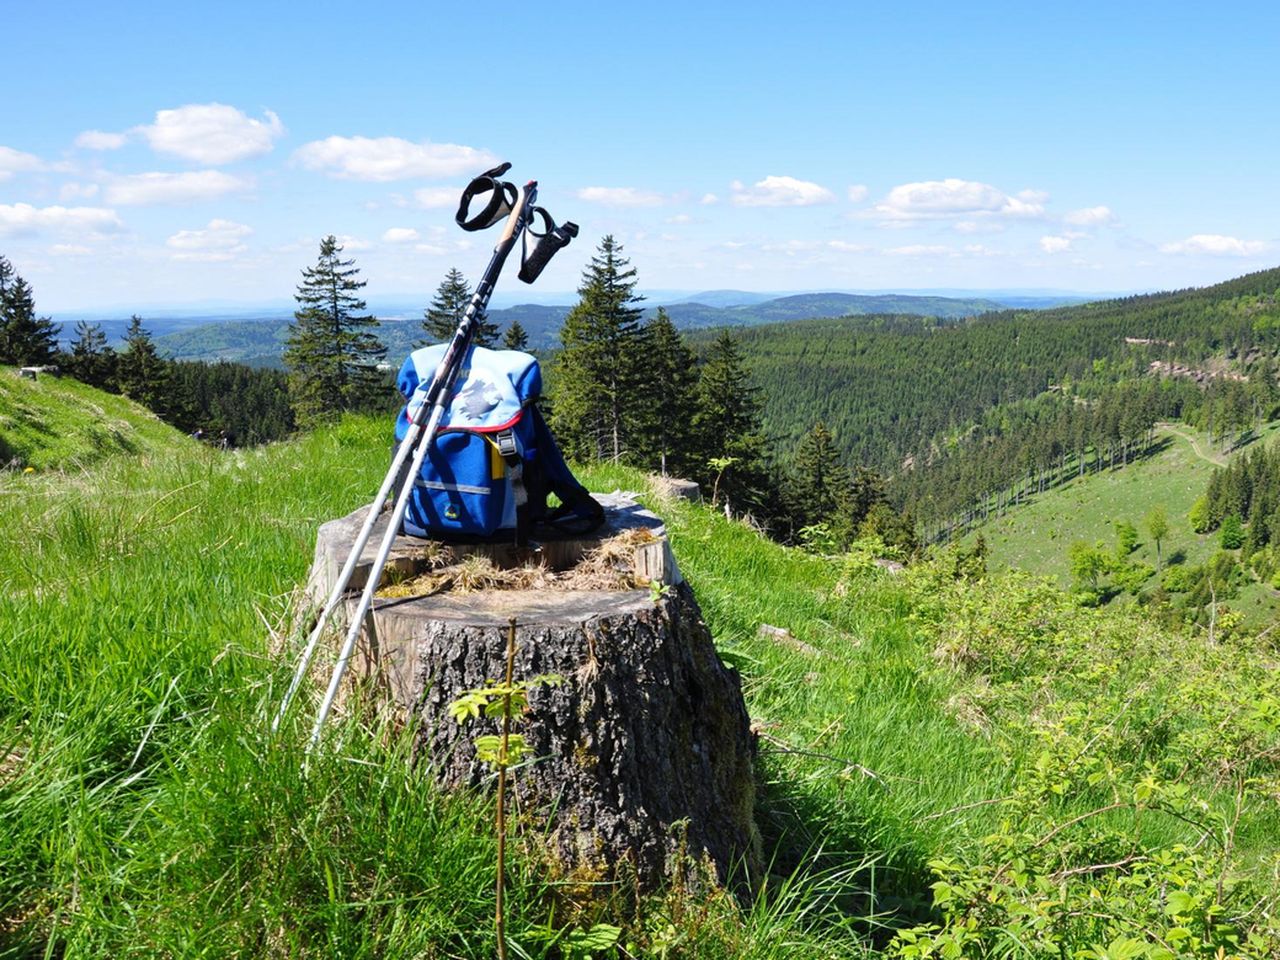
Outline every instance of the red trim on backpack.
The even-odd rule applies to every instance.
[[[463,432],[479,434],[497,433],[514,427],[523,417],[525,411],[523,407],[514,417],[505,423],[493,426],[473,427],[454,426],[450,425],[439,428],[437,435],[448,432]]]

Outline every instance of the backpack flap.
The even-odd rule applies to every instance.
[[[542,386],[540,368],[535,357],[521,351],[500,351],[472,345],[459,373],[454,392],[441,424],[441,429],[457,428],[477,430],[497,430],[515,422],[524,407],[540,397]],[[447,348],[445,343],[414,350],[403,364],[397,376],[397,387],[406,400],[396,424],[396,439],[403,439],[411,418],[425,401],[436,370]]]

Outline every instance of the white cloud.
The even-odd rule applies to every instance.
[[[1217,256],[1246,257],[1258,255],[1268,250],[1270,246],[1267,242],[1244,240],[1230,236],[1206,234],[1196,234],[1180,242],[1161,245],[1161,252],[1173,254],[1197,254]]]
[[[1044,252],[1051,254],[1061,253],[1071,249],[1072,238],[1067,236],[1059,236],[1048,235],[1040,237],[1039,244]]]
[[[967,221],[988,217],[1033,218],[1043,216],[1047,195],[1039,191],[1023,191],[1016,195],[1010,195],[989,184],[952,178],[943,180],[907,183],[894,187],[885,198],[873,208],[874,215],[883,221],[892,222],[962,218]]]
[[[277,114],[264,110],[265,120],[253,119],[234,107],[216,103],[187,105],[174,109],[157,111],[154,124],[137,128],[155,151],[204,164],[216,165],[229,163],[270,152],[276,139],[285,132]]]
[[[462,188],[446,187],[429,187],[415,190],[413,196],[416,205],[425,209],[448,208],[456,206],[462,193]]]
[[[383,241],[388,243],[397,244],[409,243],[421,239],[417,230],[412,228],[396,227],[386,230],[382,237]]]
[[[444,246],[433,244],[415,244],[414,251],[434,256],[442,256],[448,253],[449,249]]]
[[[251,182],[219,171],[204,170],[179,173],[152,172],[111,178],[105,184],[105,198],[108,203],[122,205],[143,205],[184,203],[215,198],[230,193],[249,189]]]
[[[49,253],[54,256],[81,256],[90,254],[92,252],[89,247],[79,244],[52,244],[49,249]]]
[[[1115,222],[1116,218],[1113,212],[1106,206],[1100,205],[1094,207],[1078,209],[1067,213],[1063,218],[1065,223],[1077,226],[1104,226]]]
[[[694,221],[693,219],[689,214],[681,213],[666,219],[666,222],[670,224],[688,224]]]
[[[371,249],[373,244],[368,241],[348,235],[338,235],[336,238],[338,245],[345,251],[353,252]]]
[[[81,199],[90,199],[98,195],[100,189],[98,184],[85,184],[74,182],[70,182],[62,185],[59,191],[59,197],[63,202]]]
[[[122,229],[123,225],[114,210],[95,207],[75,207],[53,206],[38,208],[26,203],[19,203],[11,205],[0,204],[0,235],[30,235],[46,232],[55,232],[94,235],[115,232]]]
[[[1003,255],[1001,251],[993,249],[981,244],[966,244],[963,249],[965,254],[977,257],[994,257]]]
[[[212,219],[205,228],[196,230],[183,230],[169,237],[165,244],[173,251],[172,258],[176,260],[203,262],[220,262],[229,261],[248,250],[243,240],[254,232],[246,225],[223,219]]]
[[[850,185],[847,190],[847,195],[849,200],[854,203],[859,203],[866,199],[868,192],[868,187],[864,185]]]
[[[732,195],[731,200],[735,205],[753,207],[806,206],[833,202],[835,198],[829,190],[815,183],[796,179],[788,176],[776,176],[770,175],[747,188],[739,180],[731,183]]]
[[[951,226],[956,232],[967,235],[978,234],[986,234],[1003,232],[1006,228],[1006,224],[998,220],[988,218],[984,220],[963,220],[957,221]]]
[[[94,130],[87,130],[77,136],[74,142],[75,146],[84,149],[103,151],[119,149],[127,142],[127,135],[123,133],[117,133]]]
[[[713,205],[719,202],[719,198],[713,193],[705,193],[699,202],[702,205]]]
[[[870,248],[866,245],[848,242],[841,240],[832,240],[827,243],[828,248],[842,252],[857,253],[867,252]]]
[[[0,146],[0,181],[9,180],[15,173],[32,172],[42,169],[43,165],[39,158],[31,154],[21,152],[5,146]]]
[[[944,245],[929,245],[917,244],[885,249],[883,252],[889,255],[911,257],[940,256],[952,256],[955,252],[952,248]]]
[[[609,187],[593,186],[583,188],[577,191],[577,197],[585,201],[620,207],[649,207],[662,205],[667,199],[659,193],[628,187]]]
[[[308,142],[295,152],[294,159],[308,169],[325,173],[335,178],[382,182],[414,178],[443,178],[478,172],[496,164],[496,158],[487,151],[455,144],[436,144],[424,141],[416,143],[395,137],[368,138],[331,136],[323,140]]]

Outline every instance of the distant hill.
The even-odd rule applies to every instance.
[[[663,305],[678,328],[689,330],[728,326],[746,327],[820,317],[836,318],[896,314],[913,314],[956,320],[1002,309],[1000,302],[978,298],[965,299],[925,296],[816,293],[762,299],[756,302],[719,306],[704,302],[684,301]],[[290,319],[286,317],[225,319],[195,326],[181,319],[179,328],[156,337],[158,349],[174,359],[205,360],[223,359],[258,365],[279,365]],[[529,335],[531,349],[551,349],[570,306],[525,304],[489,311],[489,318],[504,330],[517,319]],[[383,319],[377,335],[388,348],[388,361],[394,363],[408,353],[422,336],[418,316]],[[754,296],[738,291],[714,291],[705,295],[708,299],[725,303]],[[652,316],[659,307],[655,304],[646,307],[645,317]],[[163,330],[162,321],[155,322],[155,332]]]
[[[762,303],[777,298],[775,294],[763,293],[735,290],[713,290],[698,293],[674,299],[668,299],[664,301],[667,305],[694,303],[708,306],[724,308]]]
[[[47,469],[83,467],[115,455],[156,455],[194,442],[133,401],[89,387],[70,377],[40,376],[36,382],[18,376],[15,367],[0,366],[0,467]]]
[[[794,294],[761,302],[718,308],[702,302],[675,303],[664,306],[677,326],[684,329],[727,326],[749,326],[803,319],[895,314],[907,314],[936,317],[942,319],[959,319],[1004,309],[1003,305],[995,301],[983,299],[960,299],[928,296],[888,295],[865,295],[834,293]]]

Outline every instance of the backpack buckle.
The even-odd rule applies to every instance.
[[[520,458],[515,436],[513,430],[507,429],[494,434],[494,442],[499,454],[510,468],[519,465]]]

